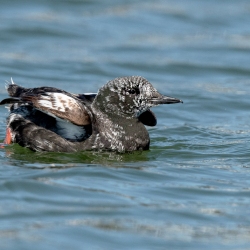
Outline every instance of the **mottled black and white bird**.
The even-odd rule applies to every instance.
[[[6,104],[10,104],[10,113],[7,119],[7,126],[5,144],[17,143],[34,151],[67,152],[74,152],[86,150],[107,150],[121,152],[130,152],[138,150],[145,150],[149,149],[150,140],[148,132],[144,125],[151,126],[155,126],[157,121],[155,115],[149,108],[162,104],[169,104],[183,102],[179,99],[161,95],[145,78],[138,76],[131,76],[129,77],[121,77],[110,81],[99,89],[98,94],[74,94],[52,87],[24,88],[17,85],[12,80],[6,86],[10,98],[6,98],[0,102],[0,105]]]

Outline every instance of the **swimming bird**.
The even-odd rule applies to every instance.
[[[0,105],[6,104],[10,104],[10,113],[7,119],[7,124],[5,144],[17,143],[34,151],[63,152],[75,152],[87,150],[105,150],[114,151],[122,153],[149,149],[150,141],[149,134],[144,125],[151,126],[155,126],[157,122],[155,115],[149,108],[162,104],[169,104],[183,102],[179,99],[162,95],[153,87],[151,83],[141,76],[131,76],[127,77],[120,77],[110,81],[100,88],[97,94],[75,94],[52,87],[26,88],[16,85],[11,78],[11,83],[7,83],[6,88],[10,97],[1,101]]]

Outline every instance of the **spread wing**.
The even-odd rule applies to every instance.
[[[46,92],[46,93],[38,95],[25,95],[20,98],[24,102],[31,103],[34,107],[43,112],[51,114],[56,117],[67,120],[72,123],[79,126],[89,125],[91,123],[90,114],[88,110],[85,105],[77,99],[63,93]]]
[[[90,125],[91,121],[89,108],[87,106],[90,102],[87,98],[83,100],[84,96],[83,94],[81,99],[74,95],[65,91],[51,87],[31,88],[24,88],[12,83],[6,86],[8,92],[11,97],[5,99],[0,102],[0,105],[4,104],[19,103],[24,103],[32,105],[35,108],[52,116],[64,119],[76,125],[81,126]]]

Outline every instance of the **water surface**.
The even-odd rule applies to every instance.
[[[151,147],[149,151],[125,154],[86,152],[74,154],[34,153],[17,145],[12,145],[0,151],[0,249],[182,249],[250,249],[250,180],[249,142],[250,134],[249,118],[250,94],[250,1],[197,1],[162,1],[97,1],[45,1],[1,1],[0,3],[0,83],[0,99],[7,97],[3,83],[12,77],[16,83],[26,87],[53,86],[76,93],[95,92],[109,80],[119,76],[141,75],[148,79],[161,93],[183,99],[184,104],[159,106],[154,108],[158,121],[157,127],[149,128]],[[0,139],[4,140],[7,109],[0,107]]]

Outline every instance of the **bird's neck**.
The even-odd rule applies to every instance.
[[[103,146],[103,148],[110,148],[117,151],[121,152],[126,151],[132,151],[140,149],[148,149],[149,145],[149,136],[148,132],[145,127],[137,118],[133,117],[125,117],[119,116],[115,114],[109,114],[101,112],[98,112],[98,110],[95,110],[93,120],[93,139],[97,140],[98,139]]]

